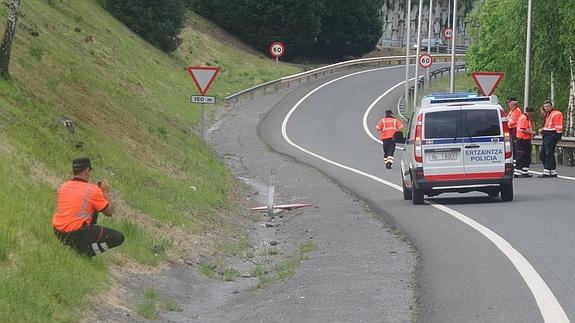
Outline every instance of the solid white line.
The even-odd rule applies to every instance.
[[[527,260],[510,244],[497,234],[489,229],[470,218],[454,210],[442,205],[431,203],[431,206],[447,213],[476,230],[494,244],[511,262],[519,272],[522,277],[531,291],[535,299],[545,322],[570,322],[563,309],[551,291],[542,278]],[[343,79],[353,76],[373,71],[386,69],[382,68],[358,72],[343,76],[323,84],[310,92],[297,102],[290,110],[287,114],[282,123],[282,135],[285,141],[292,146],[301,151],[317,158],[325,162],[366,177],[402,192],[402,187],[398,185],[362,171],[336,162],[307,150],[296,144],[290,139],[287,133],[287,124],[291,116],[300,105],[309,97],[324,87]]]
[[[558,178],[567,179],[567,180],[571,180],[575,181],[575,178],[571,177],[558,175]],[[535,171],[528,171],[531,173],[540,175],[543,174],[543,173]]]

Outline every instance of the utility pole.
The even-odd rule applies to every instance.
[[[418,75],[419,71],[418,66],[419,68],[419,60],[421,45],[421,30],[422,18],[423,4],[423,0],[419,0],[418,24],[417,38],[416,43],[417,41],[416,59],[415,66],[415,75],[414,98],[414,107],[415,105],[416,107],[418,98],[417,99],[419,79]]]
[[[405,20],[406,28],[407,26],[406,48],[405,72],[405,102],[407,108],[409,105],[409,74],[410,52],[410,27],[411,5],[411,0],[408,0],[407,11],[407,15]]]
[[[453,11],[453,26],[452,28],[453,32],[451,54],[451,70],[450,91],[452,94],[455,90],[455,47],[457,35],[457,0],[454,0]]]
[[[431,55],[431,48],[432,44],[431,43],[432,33],[432,29],[433,23],[432,25],[433,13],[433,0],[430,0],[429,9],[428,33],[428,47],[427,51],[428,55]],[[429,72],[429,68],[427,68],[426,71],[426,85],[429,86],[430,80]],[[437,47],[437,55],[439,52],[439,47]]]
[[[524,105],[525,107],[529,106],[530,90],[530,72],[531,50],[531,40],[532,6],[532,0],[528,0],[528,6],[527,29],[526,45],[525,68],[525,73],[524,96]]]
[[[9,66],[11,56],[11,52],[13,40],[15,36],[18,17],[18,9],[20,5],[20,0],[12,0],[10,4],[9,9],[8,17],[6,26],[4,36],[0,45],[0,75],[6,79],[10,79]]]

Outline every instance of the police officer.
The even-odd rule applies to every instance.
[[[74,178],[62,184],[58,191],[57,209],[52,219],[53,226],[57,237],[62,243],[71,247],[80,254],[92,257],[122,244],[124,240],[124,235],[117,231],[96,224],[99,211],[107,216],[112,216],[114,208],[109,199],[109,186],[107,182],[100,182],[96,185],[89,182],[92,171],[90,158],[79,158],[73,160],[72,167]]]
[[[519,118],[522,114],[522,111],[518,104],[517,98],[512,96],[513,97],[508,97],[507,102],[509,108],[507,116],[508,122],[508,127],[509,127],[514,159],[516,159],[517,151],[516,152],[517,140],[517,123]]]
[[[543,108],[545,115],[545,120],[544,127],[539,130],[543,138],[543,144],[541,148],[540,157],[544,167],[543,173],[538,177],[542,178],[557,177],[555,153],[555,149],[558,142],[561,139],[563,131],[563,115],[561,111],[553,107],[552,101],[545,101]]]
[[[529,172],[529,168],[531,161],[531,156],[532,148],[531,141],[535,132],[532,126],[532,122],[533,108],[527,106],[524,113],[522,113],[517,122],[517,132],[516,149],[517,153],[516,160],[516,165],[514,177],[533,177]]]
[[[399,132],[403,129],[403,125],[398,119],[394,118],[392,110],[385,110],[385,117],[380,120],[379,121],[375,129],[380,132],[380,136],[382,141],[384,154],[384,161],[387,169],[391,169],[394,161],[394,155],[396,144],[394,139],[394,135]]]

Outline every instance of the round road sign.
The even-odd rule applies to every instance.
[[[447,39],[451,39],[453,36],[453,29],[451,28],[446,28],[444,31],[444,37]]]
[[[285,47],[283,43],[281,42],[275,42],[270,45],[269,50],[270,54],[275,58],[278,58],[284,55],[285,53]]]
[[[421,54],[419,58],[419,65],[423,68],[428,68],[432,66],[433,60],[432,56],[427,54]]]

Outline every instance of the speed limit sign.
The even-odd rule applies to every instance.
[[[444,31],[444,37],[447,39],[451,39],[453,36],[453,29],[451,28],[446,28]]]
[[[277,59],[285,54],[285,48],[283,43],[281,42],[275,42],[271,44],[269,48],[269,51],[272,56]]]
[[[419,58],[419,65],[423,68],[428,68],[432,66],[433,60],[432,56],[427,54],[421,54]]]

